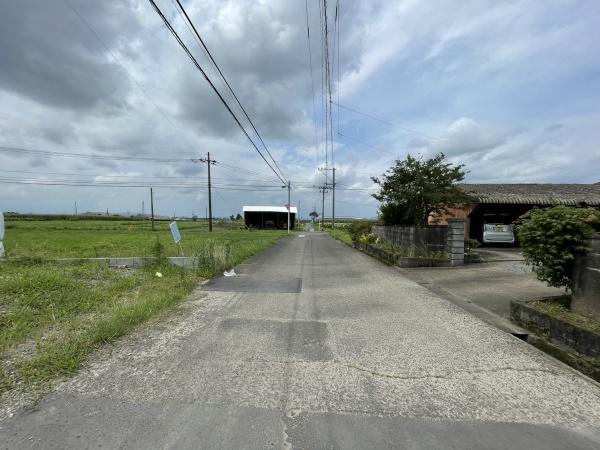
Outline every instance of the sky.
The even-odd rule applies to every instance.
[[[326,163],[336,167],[336,216],[376,217],[378,204],[370,195],[375,188],[371,180],[408,154],[427,158],[442,151],[453,164],[464,164],[468,183],[591,183],[600,181],[600,26],[600,2],[595,0],[457,1],[339,0],[339,41],[331,52],[333,144]],[[204,217],[207,205],[206,164],[191,161],[209,153],[218,163],[212,166],[214,216],[224,217],[241,212],[242,205],[286,205],[287,193],[146,0],[28,0],[0,2],[0,211],[64,213],[94,211],[141,213],[149,210],[149,186],[153,186],[156,214]],[[292,202],[304,217],[322,202],[318,187],[324,183],[325,145],[323,141],[321,0],[184,0],[182,4],[292,187]],[[155,0],[235,113],[243,117],[171,0]],[[327,1],[331,48],[335,27],[335,0]],[[331,215],[331,192],[326,193],[325,216]],[[42,152],[74,153],[93,157],[67,157]],[[78,186],[48,185],[67,182]],[[119,187],[98,186],[108,182]],[[23,183],[44,181],[45,185]]]

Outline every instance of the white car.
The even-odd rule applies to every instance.
[[[484,224],[483,237],[483,244],[498,243],[515,244],[515,236],[512,228],[510,225],[498,223],[488,223]]]

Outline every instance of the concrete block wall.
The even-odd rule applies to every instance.
[[[600,233],[591,237],[587,241],[588,252],[578,257],[575,263],[574,270],[574,283],[571,304],[571,311],[600,320]]]
[[[413,247],[426,248],[430,251],[445,251],[446,247],[446,242],[447,226],[432,226],[422,227],[401,225],[389,226],[381,226],[373,225],[372,230],[373,234],[383,240],[404,248],[409,248]]]
[[[448,219],[448,227],[447,234],[446,251],[450,260],[450,266],[456,266],[464,264],[464,253],[465,225],[465,219]]]

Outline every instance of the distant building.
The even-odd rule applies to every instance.
[[[552,206],[557,204],[578,207],[600,207],[600,184],[594,184],[462,184],[458,185],[463,191],[473,198],[473,203],[468,207],[461,209],[451,209],[450,214],[430,218],[431,223],[445,224],[449,217],[466,219],[466,237],[482,240],[483,223],[499,223],[510,224],[518,220],[521,215],[532,209]]]
[[[251,228],[266,229],[287,229],[288,217],[288,209],[284,206],[243,206],[243,212],[244,220],[247,227]],[[297,208],[292,206],[290,209],[290,229],[294,228],[295,221],[297,213]]]

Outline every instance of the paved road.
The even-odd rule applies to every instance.
[[[380,263],[320,233],[306,233],[304,237],[291,236],[239,268],[240,277],[217,279],[196,292],[183,313],[100,352],[86,369],[45,397],[34,412],[22,411],[0,425],[0,447],[13,448],[289,448],[317,449],[344,448],[370,449],[397,448],[575,449],[600,447],[600,387],[513,337],[486,324]]]

